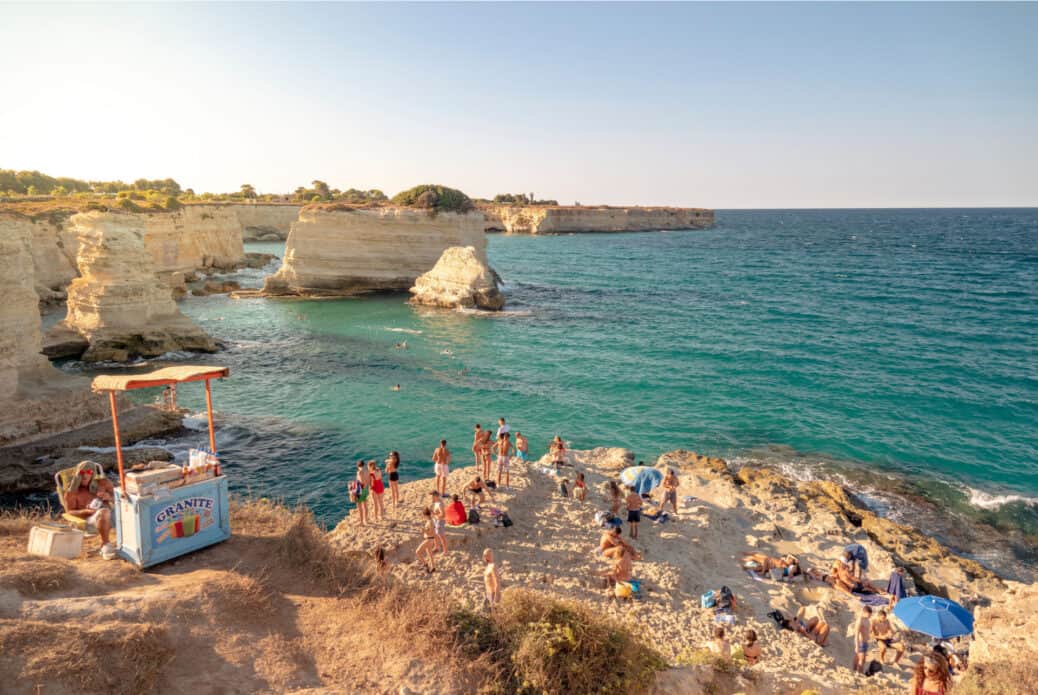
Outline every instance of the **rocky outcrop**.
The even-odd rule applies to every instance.
[[[87,361],[124,361],[135,356],[149,357],[180,350],[212,352],[217,349],[216,343],[178,310],[169,287],[154,271],[154,257],[146,245],[140,215],[108,212],[88,212],[75,215],[71,221],[79,237],[79,252],[77,260],[80,276],[71,283],[68,290],[68,315],[58,329],[71,329],[87,339],[89,346],[82,358]]]
[[[614,207],[489,205],[480,208],[485,215],[485,231],[501,231],[509,233],[536,234],[548,234],[594,232],[626,232],[701,229],[714,225],[714,212],[708,209],[663,207]]]
[[[19,442],[104,417],[105,403],[88,391],[88,381],[67,376],[52,367],[41,353],[41,335],[38,297],[34,289],[35,275],[32,251],[32,229],[24,223],[24,217],[0,213],[0,360],[0,446]]]
[[[484,254],[478,253],[473,246],[459,247],[447,248],[432,269],[417,278],[415,284],[411,289],[412,303],[449,308],[476,308],[490,310],[501,310],[505,303],[505,298],[500,290],[498,276],[490,267]]]
[[[200,270],[229,270],[239,267],[245,259],[241,225],[237,213],[230,206],[208,205],[188,205],[177,211],[166,213],[89,213],[100,215],[107,214],[116,216],[120,226],[138,228],[151,259],[153,271],[164,279],[175,278],[177,273],[185,274]]]
[[[486,244],[481,213],[440,212],[402,207],[356,208],[343,205],[307,207],[302,210],[289,236],[281,269],[265,280],[264,291],[267,295],[344,296],[375,291],[407,291],[419,276],[432,268],[446,249],[453,246],[472,246],[478,254],[485,254]]]
[[[281,204],[248,203],[229,206],[234,210],[242,227],[242,233],[244,241],[282,241],[287,239],[292,223],[297,220],[301,206]]]

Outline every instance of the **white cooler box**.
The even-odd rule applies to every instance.
[[[73,559],[78,557],[81,553],[84,535],[80,530],[50,523],[42,523],[32,527],[29,538],[28,553],[33,555]]]

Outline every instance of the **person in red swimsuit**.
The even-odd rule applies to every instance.
[[[371,483],[371,492],[373,500],[373,520],[377,521],[385,518],[383,499],[383,494],[385,490],[382,478],[382,473],[375,460],[373,460],[368,463]]]
[[[939,654],[931,652],[920,659],[916,666],[910,685],[909,691],[910,695],[947,695],[951,685],[951,678],[946,660]]]

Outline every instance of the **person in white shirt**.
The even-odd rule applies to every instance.
[[[510,426],[506,424],[505,418],[501,417],[499,420],[499,427],[497,431],[497,436],[499,439],[502,434],[510,432]]]

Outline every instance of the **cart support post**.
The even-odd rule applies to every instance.
[[[110,408],[111,408],[117,463],[119,471],[120,487],[124,495],[126,491],[125,474],[118,420],[116,396],[114,391],[109,391]]]
[[[210,450],[215,454],[217,453],[215,441],[215,435],[212,404],[210,379],[206,379],[205,384],[206,400],[208,421]]]

